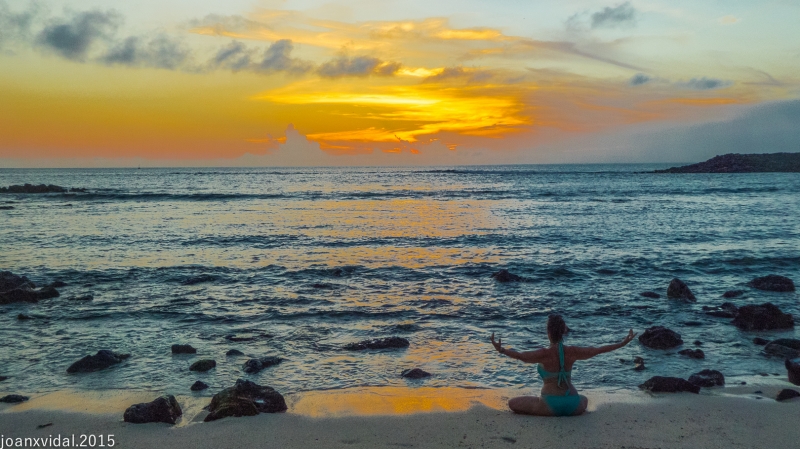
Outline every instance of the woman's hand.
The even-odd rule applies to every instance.
[[[634,334],[634,333],[632,329],[630,329],[628,335],[624,338],[622,342],[622,346],[624,346],[634,339],[637,334]]]
[[[494,331],[491,336],[491,342],[495,348],[498,352],[503,353],[502,343],[502,339],[500,337],[496,343],[494,336]]]

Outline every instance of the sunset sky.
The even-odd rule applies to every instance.
[[[800,151],[800,25],[800,2],[793,0],[741,1],[597,1],[477,0],[403,1],[230,0],[48,1],[0,1],[0,166],[235,165],[338,165],[694,161],[725,152]]]

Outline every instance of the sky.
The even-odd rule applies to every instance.
[[[0,0],[0,167],[175,166],[444,165],[514,163],[693,162],[724,153],[800,151],[800,3],[794,0],[592,1],[493,0],[387,1],[246,0],[30,1]]]

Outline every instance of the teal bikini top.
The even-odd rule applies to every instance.
[[[537,368],[538,372],[542,379],[546,379],[555,377],[559,378],[557,384],[560,388],[562,382],[567,383],[571,377],[571,371],[566,371],[564,365],[564,353],[563,342],[560,341],[558,344],[559,359],[560,365],[560,370],[557,372],[549,372],[544,369],[542,364],[538,364]]]

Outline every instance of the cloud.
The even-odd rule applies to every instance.
[[[637,86],[645,84],[654,80],[651,76],[641,73],[637,73],[629,80],[628,84],[632,86]]]
[[[614,7],[606,7],[601,11],[591,14],[591,28],[611,28],[631,26],[635,23],[636,17],[636,10],[628,1]]]
[[[353,76],[362,77],[370,75],[391,76],[395,74],[401,67],[401,63],[391,62],[385,62],[377,58],[368,56],[359,56],[351,58],[346,56],[341,56],[326,62],[319,66],[317,72],[320,76],[328,78],[336,78],[346,76]]]
[[[465,80],[469,83],[475,83],[486,82],[495,76],[491,71],[470,68],[466,68],[459,66],[456,67],[446,67],[436,74],[425,78],[424,82],[441,82],[451,80]]]
[[[160,35],[145,43],[143,39],[135,36],[129,37],[110,49],[99,61],[109,65],[120,64],[120,65],[153,67],[171,70],[176,70],[186,62],[192,52],[179,41],[166,35]]]
[[[718,22],[722,25],[732,25],[737,23],[741,21],[742,20],[732,15],[727,15],[718,19]]]
[[[233,41],[227,46],[219,50],[209,62],[209,65],[213,68],[218,68],[222,67],[227,68],[233,71],[237,71],[245,69],[249,67],[251,63],[251,56],[252,50],[248,49],[244,44],[238,41]]]
[[[0,45],[6,41],[27,39],[31,26],[36,18],[41,14],[41,8],[39,3],[33,2],[27,10],[18,13],[12,12],[5,2],[0,1]]]
[[[113,11],[102,12],[98,11],[89,11],[76,14],[70,19],[54,20],[40,32],[37,41],[40,45],[53,51],[70,60],[81,61],[85,59],[93,43],[99,40],[107,40],[114,34],[121,21],[121,16]]]
[[[697,90],[709,90],[728,87],[734,83],[730,81],[712,78],[703,77],[701,78],[692,78],[690,81],[678,83],[678,85],[684,87]]]
[[[262,59],[255,67],[256,71],[263,72],[279,72],[283,71],[297,74],[301,73],[305,73],[313,69],[313,65],[307,61],[291,58],[291,53],[293,49],[292,41],[288,39],[283,39],[275,42],[266,49]]]

